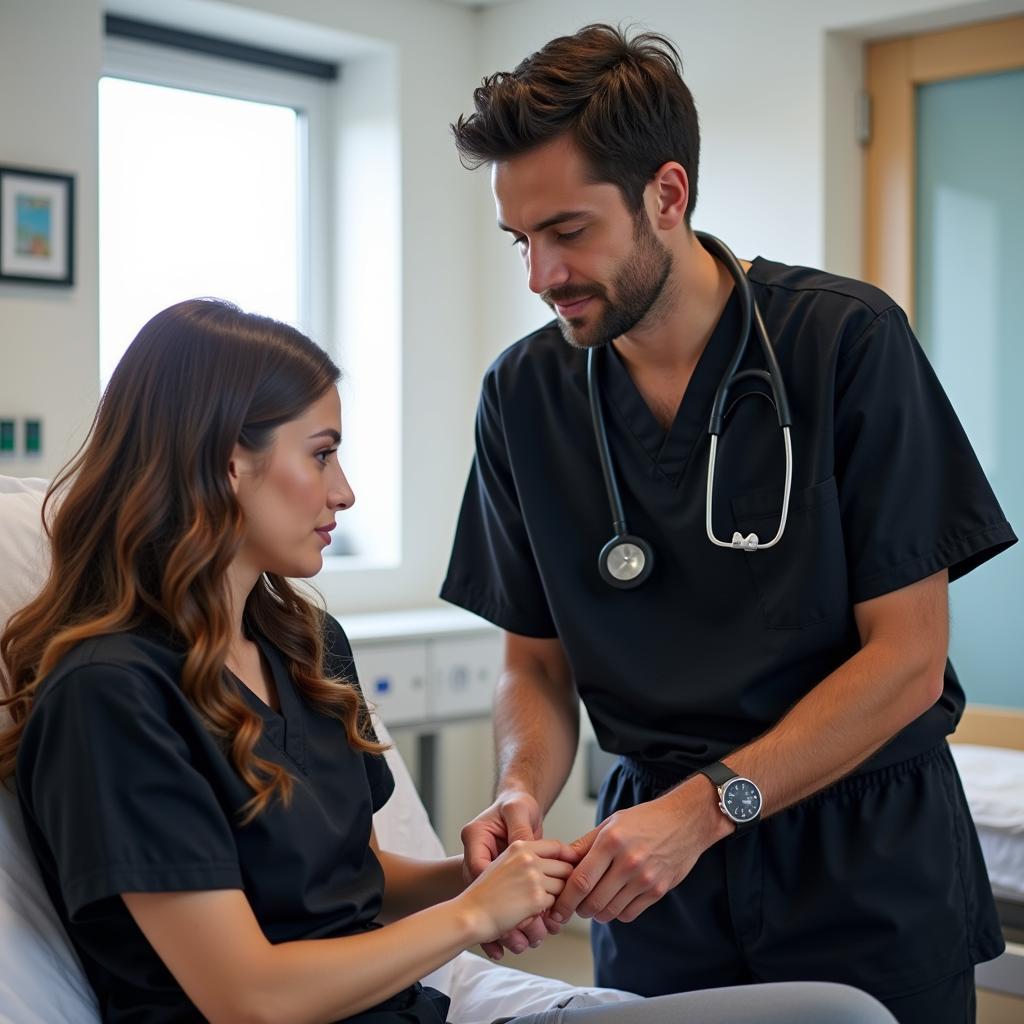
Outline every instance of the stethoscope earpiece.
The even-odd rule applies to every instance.
[[[602,549],[599,556],[599,573],[608,584],[619,589],[631,589],[640,585],[649,577],[654,565],[653,551],[648,543],[635,535],[621,534],[612,538]]]

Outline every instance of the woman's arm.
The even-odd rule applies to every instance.
[[[200,1012],[214,1024],[326,1024],[366,1010],[421,978],[469,946],[491,939],[550,907],[572,869],[560,856],[572,853],[558,841],[544,840],[514,844],[461,894],[379,929],[348,937],[269,944],[242,890],[169,893],[123,893],[124,902],[145,936]]]
[[[380,850],[375,833],[371,833],[370,843],[385,873],[385,887],[381,921],[391,922],[455,897],[464,891],[467,884],[463,866],[464,858],[459,855],[440,860],[422,860]]]

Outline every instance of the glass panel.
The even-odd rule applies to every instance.
[[[1024,70],[926,85],[917,90],[917,325],[919,336],[971,440],[1008,519],[1019,534],[1024,528],[1024,269],[1020,247],[1024,239]],[[1019,652],[1024,620],[1024,545],[1018,545],[953,584],[951,655],[970,702],[1024,707],[1024,673]]]
[[[296,324],[298,317],[298,114],[291,108],[107,77],[100,80],[100,318],[101,374],[103,385],[138,330],[153,314],[175,302],[197,296],[225,297],[245,309]]]

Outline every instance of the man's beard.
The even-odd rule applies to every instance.
[[[574,347],[584,349],[604,346],[635,328],[651,311],[661,298],[673,265],[673,254],[656,237],[642,209],[637,215],[634,236],[634,248],[617,271],[612,286],[617,300],[612,304],[604,287],[574,288],[552,289],[541,296],[549,306],[593,296],[604,303],[603,313],[590,329],[558,316],[557,322],[565,340]]]

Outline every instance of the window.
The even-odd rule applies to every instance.
[[[341,126],[333,120],[334,81],[120,37],[107,36],[103,77],[99,85],[100,368],[103,386],[138,329],[157,311],[186,298],[209,294],[298,326],[360,377],[360,406],[394,409],[401,381],[392,343],[382,343],[379,330],[370,352],[359,352],[359,337],[342,346],[338,333],[364,318],[357,308],[336,309],[336,293],[353,306],[347,274],[335,274],[335,264],[348,254],[335,229],[336,211],[363,205],[345,193],[332,176],[331,155]],[[353,445],[346,411],[345,466],[357,465],[375,497],[341,519],[325,561],[326,568],[377,568],[399,562],[399,486],[396,475],[399,416],[394,421],[372,435],[361,428]],[[376,266],[373,254],[364,249],[360,263]]]
[[[101,383],[105,384],[128,344],[149,317],[177,300],[210,294],[233,301],[242,308],[309,328],[310,312],[300,300],[300,114],[290,107],[106,76],[100,82],[100,252]]]
[[[172,302],[198,295],[218,295],[246,308],[292,322],[331,348],[327,291],[313,271],[329,264],[329,230],[322,213],[329,208],[329,126],[326,115],[333,83],[248,63],[108,36],[99,94],[100,126],[100,320],[101,374],[105,382],[124,348],[149,316]],[[312,208],[322,215],[314,223]]]

